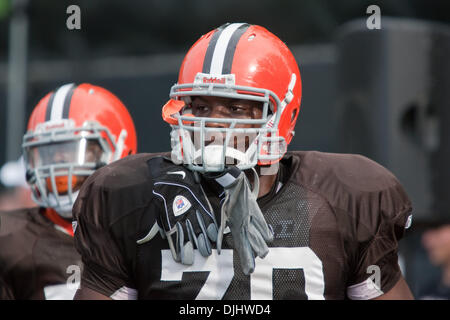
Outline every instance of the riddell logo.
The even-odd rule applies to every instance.
[[[38,132],[43,132],[50,131],[56,129],[70,128],[75,126],[74,125],[73,120],[69,119],[61,119],[63,120],[58,120],[48,121],[37,125],[36,130]]]
[[[59,123],[57,124],[48,124],[44,126],[44,130],[48,130],[52,129],[63,128],[65,127],[65,123]]]
[[[222,78],[212,77],[210,78],[203,78],[203,83],[212,83],[225,84],[225,78]]]

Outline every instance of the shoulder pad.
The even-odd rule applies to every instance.
[[[411,202],[401,184],[391,172],[376,162],[360,155],[350,154],[336,154],[316,152],[306,152],[301,155],[300,166],[300,181],[310,189],[318,193],[326,199],[332,207],[345,211],[354,217],[358,216],[364,220],[372,221],[380,219],[390,219],[402,212],[411,210]]]
[[[24,229],[29,221],[27,216],[31,209],[19,209],[17,210],[0,212],[0,237],[8,236],[17,234],[20,230]]]

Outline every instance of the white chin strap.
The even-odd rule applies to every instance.
[[[194,163],[200,164],[208,171],[219,171],[224,169],[224,164],[229,164],[225,162],[230,160],[228,159],[236,159],[238,168],[240,164],[247,165],[251,163],[251,155],[248,154],[231,147],[225,147],[225,158],[223,152],[224,149],[222,145],[209,145],[204,148],[204,157],[202,157],[202,148],[199,149],[194,152]]]
[[[48,194],[48,199],[49,207],[50,207],[56,211],[61,217],[68,219],[72,218],[72,209],[73,205],[76,200],[79,193],[79,190],[72,194],[72,201],[73,199],[72,203],[68,195],[64,195],[58,196],[58,200],[53,193]]]
[[[212,172],[224,171],[226,164],[235,165],[242,170],[245,170],[254,167],[257,163],[257,152],[256,143],[252,142],[250,148],[244,152],[230,146],[225,147],[225,157],[223,154],[223,145],[213,144],[203,147],[203,155],[202,152],[202,148],[195,148],[193,143],[187,130],[181,129],[176,129],[171,132],[172,139],[171,140],[172,150],[171,157],[173,162],[181,164],[182,163],[192,167],[193,170],[201,169],[199,171]],[[233,164],[235,159],[238,164]],[[181,137],[182,143],[180,143],[180,138]]]

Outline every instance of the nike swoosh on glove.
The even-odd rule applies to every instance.
[[[221,249],[223,233],[226,223],[230,228],[235,249],[238,253],[243,272],[247,275],[253,272],[255,268],[255,256],[263,258],[268,254],[269,249],[266,243],[273,241],[273,233],[267,224],[257,202],[257,198],[259,187],[259,180],[256,171],[254,171],[255,180],[253,192],[250,188],[250,184],[244,172],[240,171],[237,167],[229,167],[228,171],[213,179],[225,189],[225,199],[221,209],[221,223],[218,234],[217,247],[219,254]],[[206,178],[210,179],[211,175]]]
[[[194,261],[194,248],[196,247],[205,258],[211,254],[211,241],[217,242],[218,226],[212,208],[200,184],[195,178],[193,172],[179,165],[174,165],[165,167],[165,172],[154,178],[153,193],[159,201],[161,207],[157,222],[168,241],[174,260],[183,264],[192,265]]]

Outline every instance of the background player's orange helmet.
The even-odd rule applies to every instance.
[[[60,215],[66,218],[70,218],[73,204],[83,181],[98,168],[128,155],[136,153],[137,145],[136,130],[132,119],[127,109],[117,97],[106,89],[89,84],[66,84],[47,94],[37,105],[30,116],[27,133],[24,135],[22,147],[27,169],[27,180],[31,187],[34,201],[41,206],[54,208]]]
[[[172,156],[174,160],[182,161],[195,171],[223,171],[225,158],[236,158],[239,168],[244,169],[260,164],[268,164],[278,161],[284,154],[294,134],[294,129],[300,107],[302,90],[300,72],[294,56],[285,44],[276,36],[263,27],[244,23],[233,23],[224,25],[202,36],[190,49],[186,55],[179,71],[178,83],[173,86],[170,93],[171,100],[163,107],[163,119],[172,125]],[[208,128],[208,122],[218,122],[209,118],[199,118],[190,114],[189,105],[192,96],[211,96],[260,101],[263,105],[263,115],[261,119],[249,121],[244,119],[227,119],[227,128],[221,129],[227,140],[239,130],[233,129],[236,124],[257,124],[261,126],[253,132],[255,137],[250,147],[243,151],[235,150],[224,142],[224,145],[211,148],[212,153],[219,154],[222,161],[208,162],[204,155],[209,153],[204,142],[199,149],[192,141],[193,132],[202,132],[203,136],[214,129]]]

